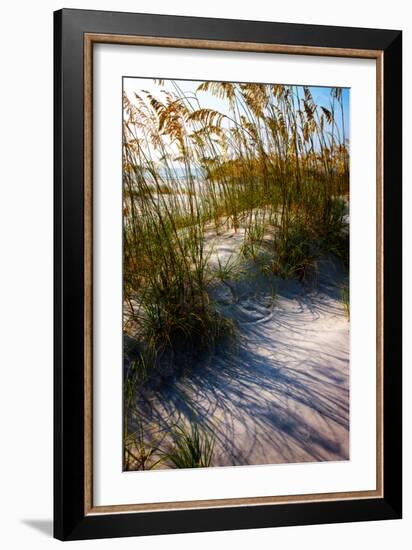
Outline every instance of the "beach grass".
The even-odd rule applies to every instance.
[[[197,422],[191,421],[189,428],[184,425],[179,425],[172,427],[171,431],[173,442],[171,449],[163,455],[164,459],[169,461],[175,468],[194,468],[207,467],[211,466],[214,447],[214,438],[203,428]]]
[[[195,93],[187,94],[176,80],[171,90],[162,90],[163,81],[158,81],[159,95],[140,90],[131,97],[123,95],[123,193],[124,331],[138,343],[140,352],[134,361],[125,385],[125,398],[131,399],[135,389],[148,381],[153,371],[169,371],[182,362],[193,363],[199,354],[214,348],[225,335],[236,333],[233,321],[225,318],[210,296],[210,288],[232,276],[238,260],[211,266],[212,248],[206,246],[206,237],[212,231],[217,237],[224,231],[243,232],[243,242],[239,254],[281,279],[296,278],[303,283],[315,268],[318,257],[330,254],[337,256],[345,267],[349,269],[349,241],[346,212],[349,189],[349,149],[343,121],[342,89],[331,87],[328,105],[316,105],[309,87],[218,82],[201,82]],[[168,458],[175,465],[187,463],[207,464],[212,444],[198,426],[191,426],[190,434],[175,428],[175,451]],[[226,102],[227,108],[222,112],[204,107],[201,100],[206,93]],[[342,302],[348,305],[349,298],[342,290]]]

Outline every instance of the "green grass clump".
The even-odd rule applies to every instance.
[[[183,423],[171,427],[169,431],[163,434],[170,436],[171,440],[167,450],[160,445],[148,442],[142,423],[137,420],[137,429],[131,433],[126,432],[124,436],[124,470],[152,470],[164,465],[175,468],[195,468],[210,467],[212,463],[215,439],[207,430],[192,420],[188,426]],[[138,414],[134,414],[134,419],[138,418]]]
[[[203,428],[196,423],[192,421],[189,428],[183,425],[175,426],[172,430],[173,444],[171,450],[164,454],[165,459],[169,461],[176,468],[195,468],[210,467],[212,464],[212,459],[215,442],[214,438]]]

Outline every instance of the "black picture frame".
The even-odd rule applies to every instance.
[[[402,31],[186,17],[64,9],[54,13],[54,272],[54,537],[65,540],[256,528],[294,525],[396,519],[402,516],[402,333],[401,329],[402,247]],[[384,254],[383,277],[383,336],[384,340],[383,363],[383,496],[379,498],[346,499],[323,502],[303,502],[146,512],[86,514],[84,503],[85,485],[84,326],[84,38],[86,33],[93,33],[210,40],[327,48],[348,48],[360,50],[380,50],[383,56],[383,244]]]

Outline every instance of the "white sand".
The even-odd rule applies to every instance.
[[[223,351],[219,349],[212,357],[193,367],[189,373],[141,396],[139,405],[146,431],[151,433],[155,443],[161,442],[167,429],[176,422],[187,421],[192,415],[209,427],[216,438],[213,465],[231,465],[340,460],[349,459],[349,324],[339,298],[343,274],[334,261],[319,261],[317,279],[301,283],[295,280],[282,281],[251,267],[210,291],[223,313],[237,322],[238,330],[237,344]],[[208,239],[211,264],[233,262],[243,241],[243,234],[229,231],[215,239]]]

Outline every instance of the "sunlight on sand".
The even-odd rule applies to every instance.
[[[212,356],[205,357],[187,373],[139,391],[137,397],[144,430],[155,443],[166,444],[170,426],[179,422],[189,423],[193,417],[209,428],[216,438],[213,460],[215,466],[349,460],[349,324],[340,299],[341,285],[347,279],[338,262],[327,258],[318,261],[316,272],[302,283],[295,279],[284,280],[263,273],[254,263],[245,261],[236,264],[243,237],[242,231],[227,230],[217,237],[210,237],[207,243],[211,266],[232,265],[232,277],[211,289],[210,293],[221,313],[237,322],[237,341],[214,351]],[[135,427],[130,419],[130,431]]]

